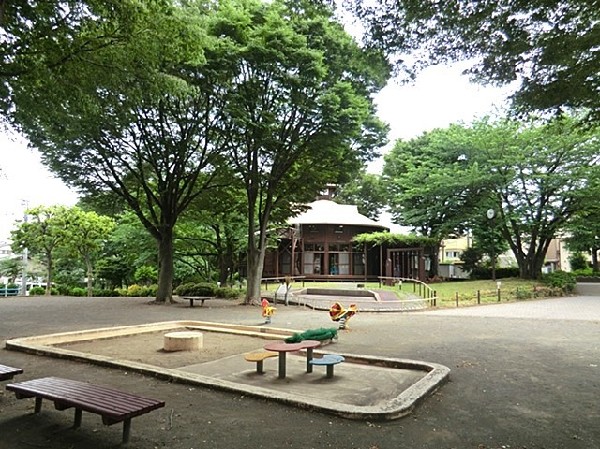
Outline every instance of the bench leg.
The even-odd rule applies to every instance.
[[[206,300],[202,299],[201,302],[201,306],[205,305],[204,304],[204,301]]]
[[[122,443],[123,445],[127,445],[129,441],[131,426],[131,418],[127,418],[123,423],[123,432]]]
[[[326,378],[332,378],[334,373],[334,365],[332,364],[326,366]]]
[[[193,299],[189,299],[190,303],[190,307],[193,307],[193,304],[194,300]]]
[[[78,428],[81,426],[82,420],[82,410],[78,408],[75,409],[74,424],[73,428]]]
[[[256,369],[257,373],[262,374],[264,373],[263,364],[263,360],[260,360],[256,362]]]
[[[38,413],[41,411],[42,403],[42,398],[40,397],[36,397],[35,400],[35,406],[34,413]]]

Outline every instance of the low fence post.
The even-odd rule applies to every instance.
[[[459,307],[459,293],[457,292],[455,293],[456,303],[456,307]]]
[[[481,302],[481,295],[480,290],[477,290],[477,304],[479,305]]]
[[[434,290],[433,293],[434,293],[433,300],[433,307],[436,307],[437,303],[437,291]]]
[[[501,290],[499,287],[497,290],[497,301],[500,302],[501,302]]]

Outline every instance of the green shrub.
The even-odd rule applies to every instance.
[[[87,289],[79,287],[74,287],[72,288],[71,288],[68,294],[70,295],[68,296],[82,297],[87,296]]]
[[[149,297],[156,296],[157,287],[156,285],[146,286],[142,286],[137,284],[133,284],[128,287],[124,296],[133,297]]]
[[[570,266],[573,271],[584,269],[588,267],[588,263],[586,257],[580,252],[571,255],[569,259]]]
[[[45,293],[45,289],[44,287],[34,286],[36,287],[32,287],[29,291],[29,295],[31,296],[35,296],[44,295]]]
[[[99,289],[97,288],[93,290],[93,296],[98,297],[117,297],[121,296],[119,290],[115,289]]]
[[[219,298],[232,299],[236,299],[243,295],[245,292],[239,289],[235,289],[228,287],[220,287],[222,288],[217,288],[215,291],[215,296]]]
[[[566,293],[570,293],[574,291],[576,286],[576,276],[574,273],[559,270],[543,275],[541,280],[547,286],[555,288],[559,288]]]
[[[216,296],[216,291],[217,289],[215,285],[207,283],[185,283],[187,284],[182,284],[175,289],[174,293],[179,296]]]

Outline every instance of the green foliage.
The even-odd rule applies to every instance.
[[[569,259],[571,270],[575,272],[579,270],[583,270],[587,268],[588,268],[588,263],[586,258],[582,253],[578,252],[577,253],[573,253]],[[590,270],[591,272],[591,267]]]
[[[353,242],[360,244],[374,245],[384,245],[402,247],[421,246],[428,247],[437,245],[437,240],[422,236],[397,234],[386,232],[376,232],[374,233],[358,234],[353,238]]]
[[[135,297],[151,297],[156,295],[156,291],[157,287],[156,285],[145,286],[145,285],[132,284],[125,289],[117,289],[120,296]]]
[[[174,293],[179,296],[216,296],[216,291],[217,287],[215,285],[207,283],[187,283],[179,286],[175,288]]]
[[[70,291],[67,294],[70,296],[78,297],[82,297],[86,296],[87,292],[88,291],[84,288],[78,287],[74,287],[68,290]]]
[[[215,289],[214,295],[219,298],[230,299],[237,299],[245,295],[245,290],[235,288],[225,287],[220,287]]]
[[[93,292],[93,296],[98,297],[118,297],[120,296],[120,292],[118,290],[114,289],[100,289],[96,288]]]
[[[156,266],[142,266],[137,268],[134,274],[133,278],[137,283],[141,283],[145,285],[150,285],[148,284],[156,283],[158,276],[158,272]]]
[[[479,267],[482,261],[484,253],[482,249],[475,247],[469,247],[460,254],[460,259],[463,263],[462,268],[465,272],[471,272],[475,269]]]
[[[31,287],[29,291],[29,295],[32,296],[44,295],[46,291],[47,290],[43,287],[42,287],[34,286],[36,287]]]
[[[359,213],[360,213],[374,220],[378,220],[380,212],[384,207],[386,202],[385,200],[384,189],[381,182],[381,176],[365,172],[361,172],[357,177],[339,187],[334,198],[334,201],[341,204],[350,204],[357,205]]]
[[[576,286],[576,277],[575,273],[558,270],[553,272],[549,273],[543,275],[541,279],[544,284],[551,287],[563,289],[562,290],[567,293],[570,293],[574,291]]]
[[[412,74],[415,68],[404,61],[414,61],[417,69],[429,64],[436,64],[463,59],[477,61],[471,72],[477,80],[493,83],[505,83],[519,80],[519,87],[515,98],[517,104],[525,109],[558,110],[582,108],[592,112],[595,119],[600,111],[600,102],[597,94],[598,70],[596,54],[598,38],[597,24],[600,19],[600,10],[595,0],[533,1],[477,1],[467,2],[460,0],[429,2],[414,0],[373,2],[365,0],[354,0],[344,4],[362,20],[369,44],[397,56],[399,70],[405,70]]]

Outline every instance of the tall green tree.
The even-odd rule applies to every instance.
[[[232,168],[243,184],[247,198],[247,270],[248,278],[247,301],[259,300],[260,284],[267,241],[271,226],[281,225],[294,213],[297,205],[311,201],[327,182],[337,183],[345,181],[358,171],[362,163],[372,158],[384,140],[386,127],[376,119],[372,95],[384,86],[390,70],[380,53],[363,51],[333,18],[330,9],[311,6],[309,1],[279,1],[267,2],[242,0],[219,2],[219,13],[210,28],[211,35],[220,37],[217,49],[220,53],[218,64],[229,68],[232,74],[228,87],[226,114],[231,133],[229,152]]]
[[[42,206],[29,209],[25,212],[28,220],[19,224],[15,230],[11,231],[12,248],[13,252],[22,252],[26,247],[30,255],[40,257],[44,262],[46,269],[46,295],[50,295],[52,285],[54,265],[54,259],[57,251],[65,242],[70,237],[66,230],[66,224],[67,208],[63,206],[57,206],[45,207]]]
[[[396,222],[403,225],[412,227],[419,234],[440,242],[451,234],[460,234],[467,229],[467,211],[473,210],[479,203],[485,200],[487,193],[482,186],[489,181],[482,178],[477,170],[469,164],[469,157],[474,151],[467,129],[460,125],[453,125],[446,129],[436,129],[408,141],[399,140],[388,154],[384,155],[384,162],[382,182],[385,186],[390,211]],[[431,270],[433,276],[438,273],[437,252],[433,254]]]
[[[132,26],[135,39],[71,59],[56,68],[48,69],[42,79],[23,76],[13,84],[15,103],[19,106],[14,119],[30,140],[42,153],[44,160],[56,174],[71,185],[90,195],[101,194],[108,190],[123,200],[157,242],[159,278],[156,301],[168,303],[172,300],[174,227],[180,215],[196,197],[202,194],[212,183],[218,166],[222,163],[221,148],[224,137],[218,116],[224,105],[216,80],[219,72],[197,72],[204,61],[203,50],[207,43],[204,31],[205,12],[191,1],[186,7],[175,7],[167,12],[141,16]]]
[[[515,97],[518,105],[530,110],[549,109],[559,111],[571,108],[584,108],[592,112],[595,119],[600,118],[600,101],[597,91],[600,80],[598,46],[600,42],[600,9],[596,0],[485,0],[473,1],[455,0],[428,2],[417,0],[383,0],[376,2],[364,0],[345,2],[366,28],[366,39],[370,45],[397,56],[398,68],[414,74],[414,67],[466,59],[475,61],[472,72],[477,79],[493,83],[503,83],[519,79],[521,86]]]
[[[86,269],[87,287],[87,293],[89,297],[93,296],[93,290],[95,274],[95,264],[101,254],[104,245],[110,236],[115,227],[115,223],[113,219],[109,217],[99,215],[95,212],[86,212],[76,206],[67,210],[65,220],[66,226],[65,231],[69,237],[64,241],[68,252],[77,256],[83,263]]]

